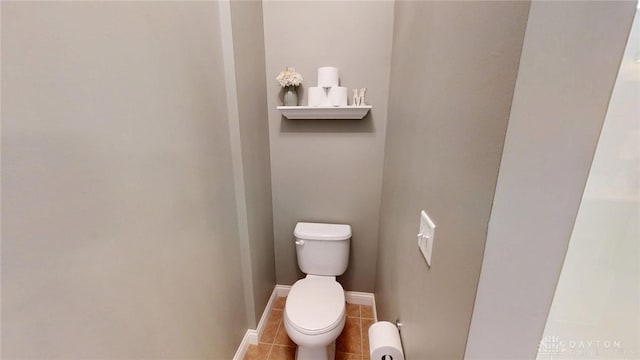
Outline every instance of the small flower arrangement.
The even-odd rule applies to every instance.
[[[297,73],[294,67],[286,67],[276,78],[282,88],[290,86],[298,86],[302,84],[303,80],[301,74]]]

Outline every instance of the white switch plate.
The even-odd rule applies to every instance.
[[[430,268],[431,262],[432,252],[436,226],[426,213],[425,210],[421,211],[419,232],[417,236],[418,238],[418,246],[427,263]]]

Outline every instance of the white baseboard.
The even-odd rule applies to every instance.
[[[256,330],[248,329],[243,338],[235,354],[234,355],[233,360],[243,360],[246,353],[248,349],[250,344],[257,344],[258,338]]]
[[[274,291],[277,295],[279,297],[283,296],[287,296],[291,288],[291,285],[276,285],[274,289]]]
[[[234,356],[233,360],[242,360],[244,357],[250,345],[254,345],[258,344],[259,338],[261,337],[276,299],[279,296],[285,296],[288,292],[288,288],[284,295],[280,295],[279,289],[280,285],[276,285],[274,289],[262,314],[256,329],[248,329],[244,336],[242,341],[239,346]],[[288,287],[290,290],[290,286]]]
[[[276,285],[267,303],[259,321],[256,331],[257,336],[253,344],[257,344],[259,339],[262,335],[268,320],[270,314],[276,300],[278,296],[276,289],[277,289],[278,285]]]
[[[345,297],[347,303],[363,305],[368,305],[372,307],[374,321],[378,320],[377,316],[377,312],[375,300],[375,296],[373,293],[369,293],[349,291],[345,291]]]
[[[234,356],[233,360],[242,360],[251,344],[258,344],[258,341],[263,332],[274,304],[277,297],[287,296],[291,288],[291,285],[276,285],[267,304],[256,329],[248,329],[243,338]],[[369,293],[349,291],[345,291],[345,298],[347,303],[372,306],[373,311],[374,321],[377,321],[377,310],[375,304],[375,297],[373,293]]]

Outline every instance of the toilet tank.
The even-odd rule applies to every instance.
[[[308,223],[299,222],[295,227],[294,232],[298,265],[301,271],[306,274],[328,276],[338,276],[343,274],[347,270],[349,255],[349,246],[352,233],[350,225],[340,224]]]

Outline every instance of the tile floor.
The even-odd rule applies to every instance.
[[[347,317],[344,329],[336,341],[336,360],[369,360],[368,328],[374,322],[372,306],[359,305],[347,303],[346,307]],[[268,320],[258,345],[250,345],[243,360],[293,360],[295,356],[295,345],[287,335],[282,322],[282,316],[286,297],[278,297],[269,316]]]

